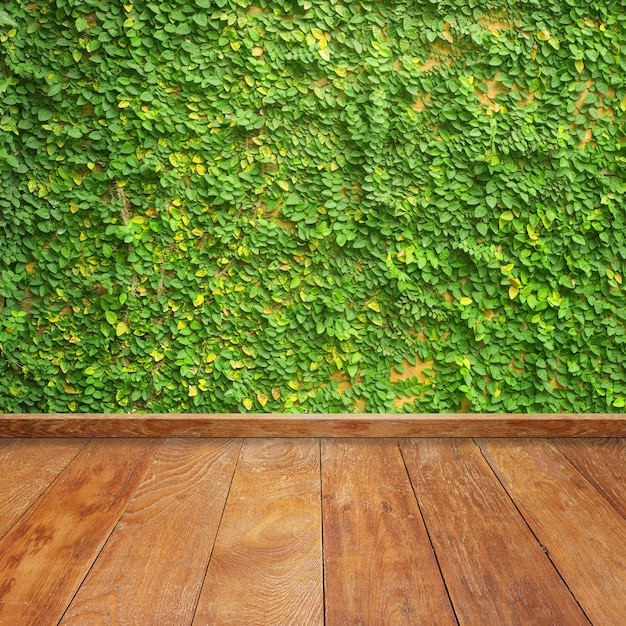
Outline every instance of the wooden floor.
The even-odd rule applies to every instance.
[[[402,624],[533,625],[626,624],[626,451],[625,439],[315,439],[41,439],[0,440],[0,624],[14,626],[127,624],[165,626],[223,624],[311,625]]]

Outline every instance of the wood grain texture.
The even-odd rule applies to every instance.
[[[0,544],[0,623],[11,625],[33,624],[41,625],[56,624],[123,511],[131,495],[142,478],[142,457],[150,442],[141,440],[91,441],[69,465],[49,489],[6,534]]]
[[[618,438],[604,438],[602,439],[578,440],[558,439],[556,442],[559,449],[576,467],[611,503],[622,515],[626,518],[626,440]]]
[[[314,625],[323,623],[323,599],[320,488],[319,441],[305,439],[245,440],[205,580],[194,622],[197,626],[209,624],[264,625]]]
[[[241,442],[233,440],[166,440],[155,446],[152,460],[146,471],[145,479],[132,498],[125,512],[61,621],[61,626],[152,624],[163,626],[191,624],[211,551],[230,485]]]
[[[483,624],[509,626],[516,624],[561,624],[571,626],[589,623],[565,585],[474,443],[467,439],[422,439],[401,441],[401,450],[460,625]]]
[[[459,414],[319,414],[315,415],[279,414],[0,414],[0,437],[258,437],[601,437],[626,436],[626,414]]]
[[[0,538],[2,538],[10,528],[19,518],[37,499],[41,494],[86,444],[87,440],[65,439],[60,440],[32,439],[22,439],[20,440],[6,440],[7,445],[0,448]]]
[[[478,442],[485,456],[538,539],[545,548],[563,578],[594,626],[626,624],[626,521],[590,483],[551,443],[546,441],[536,442],[505,440],[487,440]]]
[[[457,624],[397,445],[394,440],[326,440],[322,441],[322,475],[326,625],[330,626],[422,624]]]

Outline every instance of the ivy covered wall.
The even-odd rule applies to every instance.
[[[626,14],[620,1],[556,0],[370,0],[184,0],[117,2],[110,0],[14,0],[0,9],[0,411],[282,412],[619,411],[626,405],[624,273],[626,256]]]

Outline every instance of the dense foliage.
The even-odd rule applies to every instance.
[[[577,0],[343,0],[138,0],[124,5],[110,0],[13,0],[0,11],[0,272],[0,409],[7,411],[209,411],[335,412],[352,411],[615,411],[626,404],[624,267],[626,258],[626,16],[621,2]]]

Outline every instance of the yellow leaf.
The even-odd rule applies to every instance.
[[[321,50],[325,50],[327,47],[327,42],[325,38],[323,36],[319,41],[320,48]]]
[[[252,56],[257,57],[261,56],[263,53],[263,49],[260,47],[254,47],[251,52]]]
[[[156,362],[162,361],[164,357],[164,353],[159,353],[155,348],[150,354]]]
[[[196,386],[194,385],[192,385],[189,387],[188,394],[190,397],[194,397],[198,395],[198,390]]]
[[[519,288],[512,285],[509,288],[508,292],[509,296],[510,299],[514,299],[519,293]]]
[[[381,308],[378,302],[374,301],[367,303],[367,307],[375,311],[380,313],[381,312]]]
[[[454,42],[453,38],[450,32],[448,31],[444,31],[442,34],[444,39],[450,43],[451,44]]]
[[[267,404],[268,398],[265,394],[259,392],[256,397],[260,405],[263,407]]]
[[[311,32],[316,39],[320,40],[325,37],[324,36],[323,31],[318,28],[313,28],[311,31]]]
[[[252,400],[248,398],[244,398],[246,399],[243,399],[242,403],[246,409],[250,410],[252,407]]]
[[[130,106],[130,102],[128,101],[123,100],[119,102],[118,107],[124,109],[122,108],[126,108]]]
[[[472,299],[467,297],[464,297],[460,299],[460,304],[467,306],[471,304],[472,304]]]
[[[64,381],[61,382],[62,386],[66,393],[71,394],[78,394],[81,392],[74,388]]]
[[[494,395],[494,398],[498,398],[501,394],[501,389],[497,388],[499,389],[496,389],[493,395]]]
[[[280,389],[276,388],[273,388],[271,391],[272,396],[275,400],[279,399],[281,394]]]
[[[624,111],[626,111],[626,96],[624,96],[620,101],[620,108]]]
[[[321,49],[318,51],[320,56],[326,61],[329,61],[330,59],[330,54],[328,49]]]
[[[204,295],[202,294],[198,294],[198,295],[193,301],[194,306],[197,307],[201,306],[204,302]]]
[[[290,189],[288,182],[280,180],[278,181],[277,182],[278,186],[285,191],[289,191],[289,187]]]
[[[230,44],[231,48],[235,51],[237,51],[241,46],[240,42],[234,41],[233,40]]]
[[[117,324],[116,329],[116,336],[121,336],[128,332],[128,327],[126,323],[122,321]]]
[[[207,363],[211,363],[217,359],[217,354],[213,353],[211,353],[206,356],[205,361]]]
[[[576,70],[580,73],[582,73],[584,70],[584,62],[581,60],[576,60],[575,63]]]
[[[175,167],[176,167],[179,165],[179,161],[178,157],[174,154],[170,154],[168,157],[168,159],[171,165]]]
[[[547,41],[549,40],[551,36],[549,32],[545,29],[541,31],[535,36],[541,41]]]

